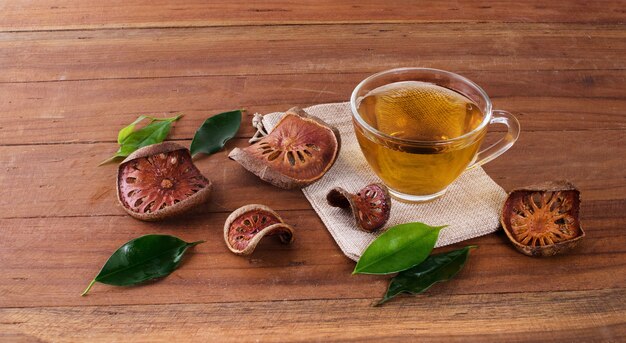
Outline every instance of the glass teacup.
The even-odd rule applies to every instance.
[[[489,162],[508,150],[518,138],[520,129],[518,120],[509,112],[492,109],[491,101],[483,89],[471,81],[459,75],[442,70],[423,68],[400,68],[377,73],[363,80],[354,90],[351,97],[351,106],[355,132],[362,151],[372,169],[388,187],[392,196],[402,201],[411,202],[429,201],[444,194],[448,186],[466,170]],[[490,124],[505,124],[508,130],[504,137],[492,145],[479,151]]]

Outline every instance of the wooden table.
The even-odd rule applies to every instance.
[[[15,1],[0,3],[0,298],[0,341],[326,341],[330,340],[469,341],[567,341],[614,342],[626,340],[626,74],[626,4],[622,1],[466,1],[319,1],[297,5],[290,1],[94,1]],[[321,103],[346,101],[355,85],[368,74],[398,66],[422,66],[451,70],[478,82],[492,96],[496,107],[516,113],[524,129],[518,142],[509,152],[485,167],[488,174],[507,190],[545,180],[570,179],[583,191],[582,222],[588,236],[580,248],[568,255],[543,259],[524,257],[511,247],[502,232],[466,242],[480,246],[456,280],[436,286],[422,296],[399,298],[378,309],[369,306],[385,289],[386,277],[349,275],[355,264],[343,255],[301,192],[280,190],[260,181],[225,156],[235,146],[245,146],[251,133],[250,115]],[[143,223],[126,216],[114,197],[116,165],[97,166],[116,150],[116,132],[141,114],[160,116],[185,113],[169,138],[186,145],[201,122],[210,115],[241,107],[249,110],[241,131],[223,152],[197,160],[198,167],[216,184],[209,205],[182,219],[160,223]],[[79,295],[111,253],[124,242],[147,233],[173,234],[187,240],[207,239],[206,243],[195,248],[181,268],[165,279],[138,287],[120,288],[97,284],[87,298]],[[230,254],[222,240],[222,226],[228,213],[248,203],[263,203],[276,209],[297,228],[297,240],[289,250],[269,240],[248,259]]]

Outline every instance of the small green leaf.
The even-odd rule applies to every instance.
[[[134,122],[127,126],[121,129],[118,134],[118,144],[122,144],[123,141],[134,131],[137,124],[147,117],[143,115],[140,115]]]
[[[359,260],[354,270],[353,274],[361,273],[364,274],[389,274],[408,269],[420,263],[426,259],[432,250],[438,238],[439,231],[446,226],[432,227],[420,222],[401,224],[390,228],[370,244]]]
[[[212,154],[222,149],[227,141],[234,137],[240,127],[242,114],[242,110],[234,110],[236,111],[225,112],[208,118],[196,132],[192,141],[190,148],[190,152],[192,156],[199,153]]]
[[[171,124],[181,118],[182,114],[177,116],[169,118],[156,118],[145,116],[138,117],[134,122],[120,130],[118,134],[118,142],[120,146],[117,152],[110,158],[99,164],[102,165],[121,157],[126,157],[139,148],[150,145],[163,142],[169,133],[171,128]],[[137,124],[145,119],[149,119],[151,121],[141,129],[135,130]]]
[[[467,247],[449,252],[430,256],[422,263],[410,269],[401,272],[391,280],[387,291],[383,298],[375,305],[377,306],[382,304],[401,293],[416,294],[422,293],[436,283],[450,280],[463,268],[468,258],[470,249],[477,247],[475,246],[467,246]]]
[[[174,236],[162,235],[146,235],[129,241],[114,252],[104,265],[99,273],[91,282],[87,288],[82,294],[83,296],[87,294],[95,282],[98,282],[111,285],[122,286],[132,285],[156,278],[167,276],[178,267],[184,254],[188,248],[204,242],[200,241],[189,243],[185,242]]]

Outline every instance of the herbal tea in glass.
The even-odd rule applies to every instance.
[[[358,107],[358,111],[364,120],[375,129],[389,136],[410,141],[425,141],[430,142],[443,141],[459,137],[477,128],[484,119],[484,115],[476,104],[464,96],[452,90],[430,83],[418,81],[403,81],[385,85],[372,90],[363,97]],[[393,189],[406,194],[427,195],[442,191],[465,170],[475,155],[482,141],[484,134],[470,142],[443,146],[418,146],[388,141],[383,138],[373,139],[367,137],[362,130],[357,129],[356,133],[363,152],[370,165],[382,180]]]
[[[388,187],[391,195],[397,199],[410,202],[430,201],[444,194],[448,186],[468,168],[481,165],[495,159],[513,145],[519,134],[519,123],[513,115],[505,111],[493,110],[491,100],[479,86],[462,76],[446,71],[427,68],[398,68],[374,74],[361,82],[353,91],[350,102],[355,133],[363,153],[373,170]],[[485,149],[478,151],[487,131],[487,127],[493,124],[507,125],[507,132],[500,140]]]

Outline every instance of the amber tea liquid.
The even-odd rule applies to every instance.
[[[358,111],[363,119],[374,128],[392,137],[420,141],[437,141],[446,140],[461,136],[477,128],[485,117],[478,106],[465,96],[452,90],[431,83],[415,81],[404,81],[390,84],[377,88],[365,95],[358,105]],[[466,169],[476,154],[484,137],[484,130],[472,140],[463,140],[457,143],[438,146],[413,144],[404,144],[369,134],[359,127],[355,126],[357,139],[366,158],[378,176],[391,188],[397,192],[414,195],[431,195],[442,191]]]

